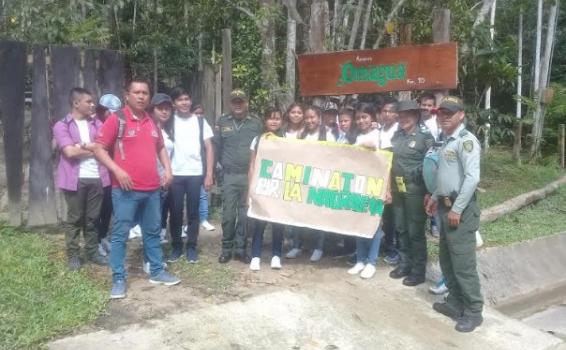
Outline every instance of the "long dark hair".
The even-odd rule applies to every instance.
[[[288,107],[283,115],[283,125],[281,129],[283,134],[289,129],[290,119],[289,121],[289,116],[290,112],[293,108],[298,107],[302,110],[304,115],[305,109],[304,105],[299,102],[295,102],[288,106]],[[304,118],[304,116],[303,115],[303,120]]]

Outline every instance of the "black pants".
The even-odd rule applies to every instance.
[[[169,190],[161,193],[161,202],[162,208],[161,206],[162,211],[161,212],[161,228],[166,230],[167,226],[167,222],[169,218],[169,215],[172,209],[172,192]]]
[[[102,240],[103,238],[107,237],[109,231],[109,227],[112,214],[112,200],[111,196],[112,190],[112,186],[108,186],[103,188],[103,195],[99,218],[96,221],[96,226],[98,234],[98,241]]]
[[[398,235],[395,229],[394,217],[393,212],[392,205],[390,204],[384,206],[384,210],[382,216],[382,220],[384,235],[384,252],[388,255],[397,253],[399,248],[399,242]]]
[[[170,189],[172,201],[171,218],[170,228],[172,241],[172,245],[173,249],[183,249],[183,244],[181,234],[183,219],[183,214],[185,203],[187,208],[187,216],[188,233],[187,248],[192,248],[196,247],[199,233],[199,211],[200,189],[203,183],[203,176],[174,176],[172,185]]]

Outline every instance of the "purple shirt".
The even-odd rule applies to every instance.
[[[77,125],[70,114],[63,119],[57,122],[53,128],[54,139],[60,152],[60,157],[57,170],[56,183],[57,187],[64,190],[74,191],[78,190],[80,163],[81,159],[75,159],[67,158],[62,151],[64,147],[81,143],[80,133]],[[89,134],[91,142],[95,141],[99,131],[102,126],[102,122],[96,118],[89,118],[88,121]],[[110,186],[110,177],[108,169],[99,163],[98,164],[99,174],[103,187]]]

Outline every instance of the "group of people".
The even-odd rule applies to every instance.
[[[123,109],[119,97],[105,94],[96,105],[91,93],[81,88],[73,88],[70,93],[71,112],[54,126],[54,135],[60,154],[57,182],[66,199],[68,211],[65,227],[69,270],[80,269],[79,244],[80,231],[84,232],[86,261],[101,265],[108,264],[103,252],[109,250],[109,263],[112,270],[111,298],[125,298],[127,273],[124,267],[126,244],[130,230],[139,224],[143,242],[144,268],[149,274],[151,283],[173,285],[181,280],[166,271],[166,262],[173,263],[184,257],[190,264],[198,261],[199,224],[207,219],[198,214],[203,205],[202,199],[216,182],[222,185],[222,249],[218,259],[220,264],[235,259],[247,264],[252,271],[260,271],[264,231],[268,222],[247,219],[248,190],[255,163],[256,153],[264,133],[272,133],[282,137],[324,142],[336,142],[393,152],[393,161],[382,221],[372,239],[342,237],[344,250],[352,253],[353,266],[346,272],[366,278],[374,277],[382,240],[386,262],[396,267],[388,275],[409,287],[424,283],[427,255],[425,229],[428,215],[440,235],[440,263],[449,293],[445,302],[433,304],[435,310],[457,321],[456,330],[470,332],[482,322],[482,302],[475,260],[475,233],[479,225],[479,209],[474,192],[479,181],[480,146],[477,140],[463,125],[465,115],[462,101],[455,97],[446,97],[437,105],[434,95],[423,94],[419,101],[401,101],[388,97],[377,103],[362,102],[339,108],[334,102],[319,106],[294,103],[284,111],[268,107],[261,120],[249,113],[247,93],[239,89],[232,91],[230,98],[230,113],[217,119],[213,129],[202,116],[202,107],[196,112],[189,92],[182,88],[174,88],[169,95],[158,93],[151,98],[148,81],[135,79],[126,86]],[[324,255],[325,240],[331,233],[273,223],[272,228],[272,246],[271,269],[281,269],[285,235],[290,239],[290,248],[284,257],[291,259],[298,257],[309,239],[312,243],[311,262],[319,261]],[[434,178],[428,180],[425,158],[435,154]],[[171,241],[171,250],[167,259],[163,258],[161,243],[166,242],[167,222]],[[113,217],[109,244],[97,245],[104,240],[110,216]],[[248,227],[252,230],[251,256],[247,250]],[[186,221],[186,239],[182,238]]]

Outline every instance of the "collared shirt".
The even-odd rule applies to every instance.
[[[130,108],[127,105],[123,110],[125,116],[126,122],[122,139],[124,155],[123,160],[117,144],[119,124],[119,117],[115,112],[107,118],[98,135],[96,142],[102,145],[108,150],[113,150],[113,156],[114,162],[130,176],[133,183],[132,189],[136,191],[153,191],[160,188],[160,177],[158,173],[157,158],[156,156],[164,146],[162,134],[149,115],[145,111],[141,117],[134,116]],[[112,182],[113,187],[119,187],[119,183],[113,175]]]
[[[424,193],[426,190],[422,176],[422,169],[423,161],[428,150],[434,143],[434,139],[426,127],[420,127],[416,124],[414,132],[408,133],[401,129],[396,132],[391,140],[393,153],[392,176],[395,179],[393,188],[394,192]],[[404,189],[399,188],[400,184]]]
[[[225,115],[217,119],[214,130],[214,136],[215,150],[217,153],[217,159],[225,170],[246,173],[249,166],[250,156],[249,148],[251,143],[254,138],[262,133],[263,129],[263,125],[261,121],[255,117],[248,115],[242,120],[238,120],[230,115]]]
[[[450,136],[443,138],[446,140],[440,151],[439,155],[437,179],[437,188],[432,197],[436,199],[440,196],[455,196],[456,198],[451,210],[459,214],[461,214],[468,205],[475,192],[480,179],[480,160],[481,148],[478,140],[472,133],[466,130],[462,123]]]
[[[395,133],[399,128],[398,126],[398,122],[396,122],[393,124],[386,130],[384,126],[380,126],[380,143],[379,148],[382,149],[389,149],[393,146],[392,145],[391,141]]]
[[[81,159],[75,158],[67,158],[62,151],[65,146],[74,146],[82,143],[78,126],[73,117],[69,114],[63,119],[59,121],[54,125],[53,130],[54,138],[60,153],[56,176],[56,184],[58,188],[70,191],[77,191],[78,187]],[[102,122],[96,118],[88,118],[88,125],[89,134],[91,141],[95,138],[102,126]],[[103,187],[110,185],[110,177],[108,169],[99,163],[98,164],[99,175]]]
[[[432,115],[429,119],[425,120],[424,121],[424,125],[428,128],[432,135],[435,139],[437,141],[439,137],[441,131],[438,125],[437,119],[436,115]]]

